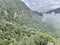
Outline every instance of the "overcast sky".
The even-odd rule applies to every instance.
[[[60,7],[60,0],[22,0],[24,3],[25,1],[25,3],[30,9],[35,11],[44,12],[50,10],[55,9]]]

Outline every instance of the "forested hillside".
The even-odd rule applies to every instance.
[[[47,45],[48,40],[49,41],[53,43],[55,44],[53,45],[60,45],[60,41],[57,39],[58,38],[54,36],[58,36],[54,34],[56,33],[53,33],[55,29],[55,28],[50,27],[52,26],[46,26],[48,27],[44,26],[46,24],[41,22],[43,21],[41,20],[42,16],[39,16],[41,15],[37,13],[30,10],[24,3],[19,0],[0,0],[0,45]]]

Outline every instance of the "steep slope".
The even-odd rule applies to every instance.
[[[48,29],[49,30],[47,27],[44,27],[41,21],[41,16],[37,15],[37,13],[35,13],[32,11],[27,7],[26,6],[24,3],[19,0],[0,0],[0,45],[46,45],[47,43],[47,41],[51,41],[52,42],[56,44],[54,45],[59,45],[59,41],[58,41],[54,38],[51,36],[46,33],[48,32],[44,33],[41,32],[45,32],[43,31]],[[45,35],[46,35],[46,36],[45,37]]]

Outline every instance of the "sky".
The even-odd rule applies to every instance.
[[[31,10],[41,12],[45,12],[49,10],[55,9],[60,7],[60,0],[20,0],[23,1]]]

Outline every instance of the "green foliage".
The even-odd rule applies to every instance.
[[[57,40],[50,35],[49,34],[50,31],[49,30],[52,29],[48,27],[44,27],[43,23],[41,21],[41,16],[38,15],[29,9],[28,9],[24,3],[19,0],[0,0],[0,45],[46,45],[47,43],[47,41],[54,41],[52,42],[56,45],[59,45],[60,43],[59,44],[60,41]],[[48,34],[47,35],[47,30],[48,30]]]

